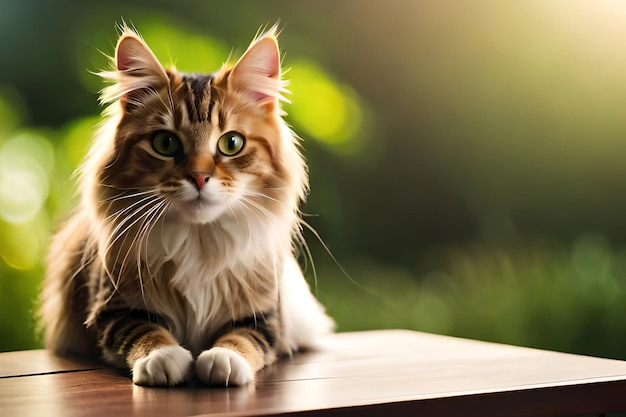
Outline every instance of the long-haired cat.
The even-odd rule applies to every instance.
[[[227,386],[242,385],[253,380],[256,372],[282,355],[315,345],[321,337],[331,332],[334,324],[311,293],[294,255],[294,240],[301,238],[299,206],[308,188],[307,171],[295,137],[282,119],[281,101],[285,92],[275,28],[257,38],[233,67],[225,66],[214,74],[183,73],[162,66],[138,33],[124,26],[115,51],[114,70],[100,74],[114,83],[103,91],[101,101],[108,104],[105,121],[80,169],[80,204],[54,237],[48,256],[41,311],[47,348],[59,353],[98,357],[112,365],[131,370],[134,383],[151,386],[171,386],[191,379],[193,375],[206,384]]]

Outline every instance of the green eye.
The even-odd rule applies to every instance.
[[[182,149],[181,143],[178,137],[174,134],[168,131],[158,131],[153,135],[152,140],[152,146],[155,151],[161,155],[169,157],[172,157],[179,153]]]
[[[229,156],[233,156],[239,153],[243,149],[245,144],[245,140],[244,136],[237,132],[230,132],[223,135],[219,140],[217,145],[220,152],[224,155]]]

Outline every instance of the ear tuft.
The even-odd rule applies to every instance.
[[[268,32],[255,40],[244,54],[238,61],[233,68],[230,75],[230,81],[234,89],[244,92],[254,101],[260,104],[276,103],[280,100],[285,100],[284,96],[286,83],[281,78],[280,53],[274,28]]]
[[[155,90],[166,84],[169,78],[165,70],[143,39],[133,30],[124,25],[116,47],[114,62],[115,71],[108,71],[99,73],[103,77],[116,83],[102,91],[101,102],[108,103],[120,99],[123,104],[130,101],[136,103],[143,92],[147,90]]]

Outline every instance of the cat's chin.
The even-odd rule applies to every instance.
[[[190,224],[197,224],[199,225],[212,223],[218,219],[223,213],[226,207],[220,207],[219,205],[201,201],[195,201],[191,202],[184,202],[177,204],[171,205],[168,215],[169,219]]]

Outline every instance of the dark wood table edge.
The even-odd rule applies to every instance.
[[[345,417],[383,415],[391,416],[398,415],[422,415],[432,417],[448,417],[462,415],[466,417],[522,417],[571,416],[583,414],[599,415],[609,413],[626,412],[626,380],[619,380],[566,386],[534,388],[486,393],[468,394],[441,398],[400,400],[374,404],[367,404],[354,406],[293,412],[275,413],[271,415],[290,416],[310,416]]]

